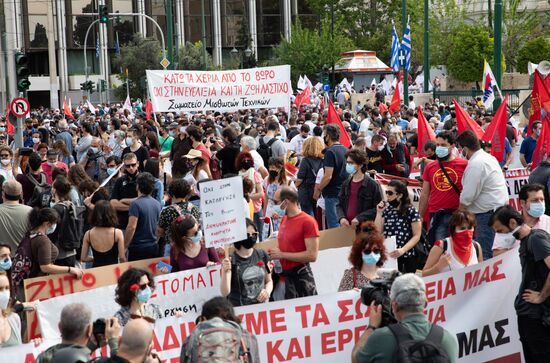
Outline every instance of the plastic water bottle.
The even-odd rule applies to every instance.
[[[279,259],[274,259],[272,261],[274,265],[273,271],[278,274],[281,274],[283,270]]]

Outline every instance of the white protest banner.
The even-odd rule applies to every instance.
[[[292,91],[290,79],[290,65],[223,71],[154,70],[146,70],[149,93],[151,97],[154,112],[204,111],[208,110],[227,111],[237,111],[241,109],[277,108],[281,107],[288,109]]]
[[[524,169],[513,169],[505,172],[505,178],[509,196],[509,204],[517,210],[522,210],[519,202],[519,191],[523,185],[528,184],[528,179],[531,171]]]
[[[59,340],[44,340],[40,345],[36,346],[32,343],[22,344],[14,346],[8,347],[2,347],[0,351],[0,363],[10,363],[14,362],[29,363],[34,363],[38,355],[43,351],[54,345],[59,343]]]
[[[244,201],[242,181],[242,177],[233,177],[224,179],[209,181],[200,184],[200,208],[203,225],[204,235],[206,247],[217,247],[247,239],[246,224],[246,212],[244,206]]]
[[[414,207],[418,209],[419,205],[421,190],[422,192],[422,185],[418,180],[399,177],[387,174],[381,174],[377,173],[375,176],[375,180],[379,183],[383,191],[383,195],[385,195],[385,191],[388,184],[391,180],[397,179],[404,181],[407,185],[409,193],[409,197]]]
[[[220,265],[184,271],[155,277],[155,290],[149,302],[158,306],[163,319],[174,315],[178,310],[190,316],[191,321],[195,319],[205,301],[220,294],[219,290],[221,273]],[[115,301],[115,291],[116,285],[109,285],[103,287],[52,298],[38,303],[38,318],[42,335],[45,339],[55,339],[59,337],[58,324],[61,307],[74,302],[85,302],[92,309],[92,319],[112,317],[121,308]]]
[[[390,236],[384,240],[384,245],[386,250],[387,258],[386,262],[385,262],[383,267],[385,268],[394,269],[398,269],[398,266],[397,259],[389,256],[390,255],[388,254],[397,249],[396,236]]]

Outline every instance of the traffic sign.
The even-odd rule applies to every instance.
[[[167,58],[163,58],[160,63],[163,67],[165,69],[167,69],[170,64],[170,62]]]
[[[13,99],[10,105],[10,112],[14,115],[18,117],[23,117],[29,113],[30,109],[30,105],[29,101],[25,98],[20,97],[18,98]]]
[[[323,85],[323,89],[325,92],[329,92],[330,90],[330,84],[326,83],[324,84]]]

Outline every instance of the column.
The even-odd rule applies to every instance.
[[[143,37],[147,37],[147,33],[146,22],[145,24],[146,19],[143,17],[139,16],[138,18],[137,16],[138,28],[138,33],[141,33]],[[138,0],[136,1],[137,7],[137,13],[144,14],[145,14],[145,4],[144,0]]]
[[[185,35],[184,12],[184,3],[183,5],[184,0],[176,0],[176,5],[175,3],[176,9],[176,34],[178,49],[184,46],[185,44]]]
[[[258,42],[257,37],[257,17],[256,4],[256,0],[249,0],[249,26],[251,42],[250,46],[253,53],[256,61],[257,61],[258,57],[257,46]]]
[[[67,65],[66,48],[66,44],[65,23],[63,14],[64,14],[64,0],[56,0],[55,3],[56,16],[55,19],[57,27],[56,29],[58,46],[57,47],[57,61],[59,72],[59,77],[60,99],[63,99],[67,92],[69,87],[68,84],[68,72]]]
[[[222,59],[221,36],[221,25],[220,4],[220,0],[212,0],[212,18],[213,40],[213,59],[214,65],[218,67],[222,65]]]
[[[53,0],[48,0],[47,9],[47,22],[48,28],[47,32],[48,44],[48,61],[49,67],[50,89],[50,108],[60,108],[59,99],[59,86],[57,76],[55,46],[55,32],[54,17],[53,13],[54,9],[54,4]]]
[[[291,40],[291,0],[283,0],[283,35],[286,40],[289,41]]]

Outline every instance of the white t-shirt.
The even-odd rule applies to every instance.
[[[366,136],[367,134],[370,123],[370,122],[368,118],[366,118],[360,122],[359,131],[360,135],[362,133]]]
[[[408,128],[409,130],[413,130],[418,128],[418,120],[417,118],[413,118],[409,123]]]
[[[251,150],[250,153],[252,155],[254,164],[254,168],[257,172],[262,167],[264,167],[264,163],[263,159],[259,153],[255,150]]]
[[[295,152],[301,157],[303,145],[306,139],[303,138],[301,134],[298,134],[291,139],[288,149]]]
[[[320,184],[322,179],[324,175],[324,168],[320,168],[320,169],[317,174],[315,184]],[[317,206],[324,210],[325,210],[325,202],[323,197],[322,195],[322,193],[317,201]]]

